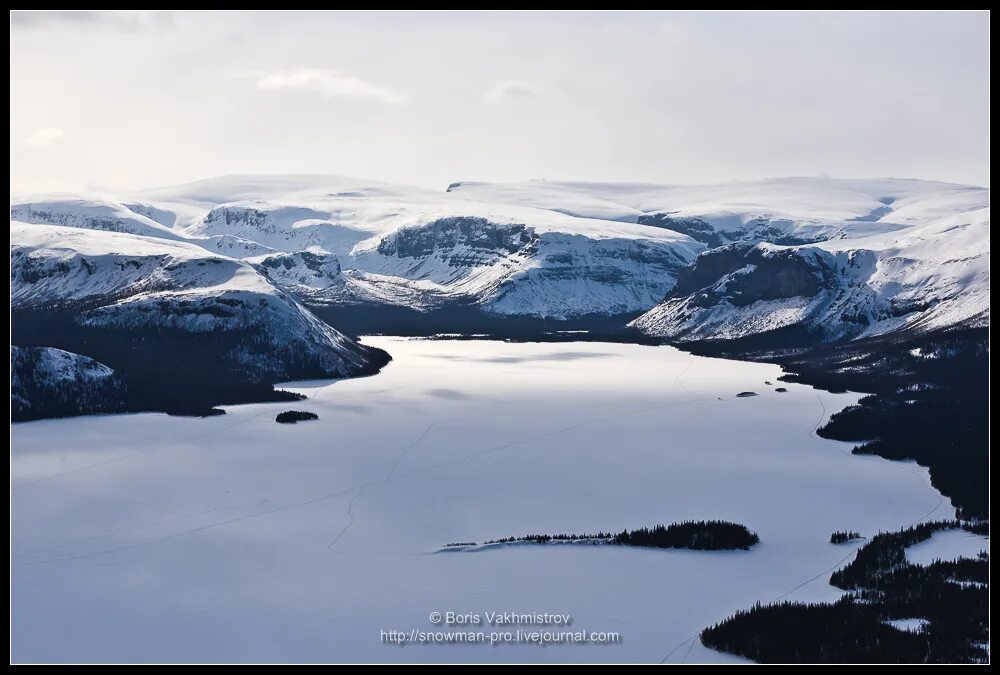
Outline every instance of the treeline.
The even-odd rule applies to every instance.
[[[898,342],[881,338],[863,344],[829,348],[829,353],[797,357],[781,364],[787,369],[800,374],[787,378],[826,388],[872,392],[854,405],[834,414],[818,434],[825,438],[858,442],[854,454],[872,454],[894,460],[913,460],[929,468],[933,485],[952,500],[962,518],[988,518],[989,376],[988,330],[974,329]]]
[[[830,539],[830,543],[835,544],[841,544],[861,538],[861,534],[855,531],[839,531],[839,530],[832,533]]]
[[[831,585],[846,590],[853,590],[867,588],[879,588],[884,580],[911,563],[906,560],[905,548],[929,539],[935,532],[961,527],[958,521],[932,521],[905,528],[896,532],[877,534],[858,551],[853,561],[844,567],[833,572],[830,579]]]
[[[517,537],[513,536],[485,541],[484,544],[496,544],[522,542],[545,544],[555,541],[556,542],[594,540],[609,541],[613,535],[611,533],[599,532],[595,534],[571,534],[567,533],[551,534],[531,534]]]
[[[887,624],[881,608],[858,602],[851,596],[831,604],[806,604],[785,602],[772,605],[757,605],[703,631],[701,637],[702,643],[711,648],[744,656],[760,663],[967,663],[986,662],[988,652],[967,639],[955,639],[954,635],[940,634],[933,628],[912,632],[899,630]]]
[[[984,536],[989,536],[989,521],[985,520],[980,520],[972,520],[962,521],[962,529],[972,533]]]
[[[957,521],[935,521],[875,536],[860,549],[853,562],[832,574],[830,584],[850,592],[838,602],[830,604],[781,603],[772,605],[755,605],[702,632],[704,645],[762,662],[778,662],[977,663],[989,658],[982,645],[989,641],[988,598],[989,559],[985,552],[974,558],[961,558],[955,561],[937,561],[924,567],[906,561],[905,548],[929,538],[934,532],[965,526]],[[887,624],[889,620],[919,618],[929,623],[913,632],[899,630]]]
[[[557,542],[590,541],[612,545],[661,548],[680,548],[696,550],[747,550],[759,542],[759,537],[743,525],[726,521],[711,520],[707,521],[687,521],[665,525],[659,524],[650,528],[626,529],[616,534],[602,531],[592,534],[532,534],[487,540],[483,545],[524,542],[538,544]],[[475,542],[450,544],[446,546],[476,546]]]

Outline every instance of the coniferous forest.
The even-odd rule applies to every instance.
[[[769,605],[758,604],[702,631],[701,639],[706,646],[762,662],[949,663],[972,663],[988,661],[988,555],[984,552],[975,558],[961,558],[955,561],[936,561],[928,565],[913,564],[905,558],[905,548],[929,538],[934,532],[961,527],[974,532],[982,528],[978,525],[964,525],[956,521],[937,521],[875,536],[859,550],[855,560],[832,574],[830,584],[849,592],[836,603],[806,604],[785,602]],[[889,622],[901,619],[923,619],[926,623],[917,630],[905,630],[894,627]]]
[[[307,421],[319,419],[315,413],[305,411],[289,410],[278,414],[275,419],[276,423],[289,424],[294,424],[301,421]]]
[[[842,544],[854,540],[862,538],[860,533],[853,531],[843,531],[839,530],[832,533],[830,539],[830,543],[835,544]]]
[[[697,550],[747,550],[759,542],[758,535],[750,531],[743,525],[725,521],[711,520],[713,521],[687,521],[666,526],[658,524],[652,528],[642,528],[630,531],[626,530],[612,538],[611,543],[620,545],[665,548],[683,548]]]

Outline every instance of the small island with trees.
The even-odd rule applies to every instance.
[[[319,419],[318,415],[311,412],[290,410],[278,414],[275,419],[276,423],[287,424],[294,424],[301,421],[306,421]]]
[[[696,550],[748,550],[759,542],[759,536],[743,525],[726,521],[714,520],[710,521],[688,521],[672,524],[668,526],[657,525],[652,528],[642,528],[630,531],[626,530],[614,536],[610,543],[619,545],[662,548],[682,548]]]
[[[600,532],[593,534],[532,534],[516,537],[509,537],[485,541],[481,546],[520,543],[531,544],[556,544],[563,543],[596,544],[656,548],[668,548],[698,550],[748,550],[760,541],[759,536],[741,524],[718,520],[704,521],[687,521],[664,525],[660,524],[631,530],[625,529],[618,533]],[[470,548],[480,546],[474,542],[448,544],[445,548]]]

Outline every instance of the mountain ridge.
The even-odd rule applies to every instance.
[[[353,335],[404,330],[407,334],[478,333],[548,340],[569,330],[595,338],[682,342],[753,340],[772,347],[831,343],[983,325],[989,322],[989,189],[914,180],[790,178],[696,186],[542,181],[508,184],[459,182],[442,192],[342,177],[245,175],[212,179],[109,198],[65,195],[17,199],[11,205],[12,310],[25,328],[14,327],[15,345],[64,349],[102,360],[86,346],[86,334],[129,348],[129,339],[165,339],[175,348],[202,335],[232,376],[239,367],[253,374],[254,386],[300,377],[340,377],[375,372],[385,361],[336,329],[340,325]],[[63,344],[44,344],[44,331],[58,327],[74,337]]]
[[[988,288],[989,188],[906,179],[841,179],[796,177],[693,186],[540,180],[503,184],[458,181],[442,192],[338,176],[306,175],[273,176],[250,174],[209,179],[124,196],[120,202],[69,199],[15,201],[11,216],[31,215],[33,222],[114,230],[181,240],[225,256],[244,259],[312,251],[341,267],[336,282],[302,272],[288,289],[306,302],[348,306],[407,307],[424,313],[449,304],[475,307],[482,314],[564,321],[575,317],[648,313],[633,326],[655,337],[704,339],[706,335],[683,321],[710,320],[734,337],[768,328],[753,316],[781,317],[775,328],[791,322],[814,328],[833,319],[813,305],[823,304],[814,291],[794,302],[738,311],[721,292],[712,318],[691,310],[695,300],[676,297],[677,276],[701,255],[732,245],[788,247],[802,258],[832,255],[825,273],[852,269],[835,258],[877,258],[866,271],[886,278],[873,280],[868,293],[847,292],[849,306],[835,318],[865,317],[888,331],[899,327],[877,316],[892,316],[898,293],[884,293],[907,260],[918,260],[928,279],[950,260],[930,255],[917,227],[980,226],[981,249],[963,242],[966,257],[985,261],[985,273],[969,282],[983,306],[981,288]],[[825,339],[870,335],[874,331],[845,325],[816,333]],[[933,288],[933,302],[953,302],[956,294]],[[930,234],[939,244],[952,236],[942,231]],[[503,242],[509,236],[525,238],[515,248]],[[967,309],[956,313],[958,323],[977,312]],[[718,287],[734,280],[718,277],[710,285]],[[906,282],[917,291],[924,281],[911,278]],[[826,296],[846,292],[831,286]]]

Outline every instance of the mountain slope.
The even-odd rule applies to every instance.
[[[132,204],[132,208],[123,203],[105,200],[58,196],[12,202],[10,210],[10,220],[27,223],[59,225],[104,231],[125,233],[160,238],[177,241],[183,239],[182,234],[149,216],[156,215],[166,219],[170,217],[150,205]]]

